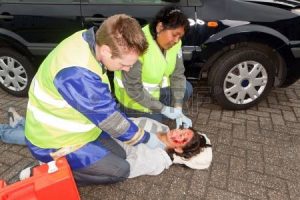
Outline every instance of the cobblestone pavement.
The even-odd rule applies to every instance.
[[[259,105],[244,111],[231,111],[223,110],[217,105],[212,102],[210,97],[206,95],[205,89],[201,88],[194,91],[194,100],[188,107],[194,123],[195,128],[207,134],[213,145],[213,162],[209,170],[193,170],[178,166],[173,166],[162,174],[158,176],[146,176],[107,186],[92,186],[79,188],[82,199],[124,199],[128,200],[141,199],[189,199],[251,200],[300,200],[300,81],[287,88],[274,89],[266,100],[262,101]],[[0,142],[0,178],[12,183],[16,181],[19,171],[35,162],[26,147],[5,144]],[[16,107],[19,112],[24,116],[27,98],[15,98],[0,90],[0,122],[7,123],[6,113],[8,106],[12,105]]]

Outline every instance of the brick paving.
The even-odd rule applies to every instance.
[[[195,128],[207,134],[213,145],[213,162],[209,170],[193,170],[180,166],[175,165],[158,176],[145,176],[106,186],[101,185],[84,187],[79,188],[81,198],[86,200],[97,199],[122,199],[126,200],[143,199],[183,199],[190,200],[194,199],[247,200],[300,200],[300,80],[288,88],[273,89],[269,96],[258,105],[250,109],[241,111],[233,111],[223,110],[211,100],[205,89],[199,88],[194,91],[194,97],[187,110],[192,117]],[[15,182],[21,169],[33,164],[34,160],[26,148],[21,146],[5,144],[0,142],[0,177],[10,183]],[[7,123],[6,111],[9,106],[14,105],[23,116],[26,108],[27,98],[15,98],[0,90],[0,122]]]

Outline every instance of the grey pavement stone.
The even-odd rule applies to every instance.
[[[287,111],[282,111],[284,119],[287,121],[292,121],[293,122],[297,121],[296,117],[294,113],[295,112]]]
[[[272,122],[270,118],[259,117],[260,124],[260,128],[262,129],[271,130],[273,129]]]
[[[6,144],[2,142],[0,142],[0,153],[4,152],[5,151],[11,147],[13,145],[9,144]],[[0,157],[0,159],[1,159],[1,158]]]
[[[285,124],[285,126],[279,125],[274,125],[273,127],[277,134],[277,136],[283,136],[284,134],[284,138],[281,139],[285,140],[290,139],[286,136],[293,135],[300,135],[300,129],[295,128],[286,126]],[[286,123],[288,123],[287,121]]]
[[[247,133],[247,140],[253,142],[260,143],[266,145],[272,146],[276,146],[277,142],[278,142],[276,138],[277,137],[268,138],[270,137],[265,137],[259,134],[255,134]]]
[[[231,123],[227,123],[219,121],[215,121],[211,120],[208,122],[208,125],[222,129],[227,129],[231,130],[232,129],[232,125]]]
[[[300,195],[300,81],[287,88],[273,89],[267,99],[262,101],[259,105],[247,110],[235,111],[224,110],[214,103],[210,97],[204,102],[206,97],[202,94],[194,97],[190,105],[185,105],[186,109],[192,117],[195,129],[207,134],[213,145],[213,161],[211,167],[207,170],[193,170],[175,165],[158,176],[144,176],[134,179],[127,180],[121,183],[109,185],[91,186],[79,188],[81,199],[87,200],[110,199],[122,200],[147,199],[181,199],[185,200],[198,199],[204,200],[209,199],[214,200],[218,199],[225,200],[257,200],[261,199],[276,200],[300,200]],[[19,172],[26,167],[36,164],[27,148],[22,146],[0,143],[0,178],[11,184],[17,181]],[[8,123],[6,114],[8,106],[15,106],[22,115],[26,113],[27,98],[15,98],[0,90],[0,123]],[[174,122],[169,124],[174,127]]]
[[[271,113],[271,117],[273,124],[281,125],[285,125],[285,122],[281,114],[275,114]]]
[[[0,161],[0,174],[1,174],[7,170],[7,168],[8,170],[10,166],[2,163]]]
[[[239,119],[243,119],[253,121],[258,121],[258,116],[251,115],[247,114],[243,114],[243,113],[236,112],[235,114],[235,118]]]
[[[228,145],[218,144],[216,148],[216,151],[221,152],[225,154],[232,155],[240,157],[245,157],[246,155],[246,151],[243,149],[235,147]]]
[[[191,196],[197,197],[197,199],[205,197],[207,182],[208,184],[209,172],[208,170],[197,170],[199,171],[195,171],[194,175],[191,180],[189,188],[187,193],[193,195]]]
[[[234,115],[234,111],[226,110],[222,110],[222,116],[231,117],[235,116]]]
[[[86,194],[93,199],[99,199],[112,200],[125,199],[127,192],[123,191],[116,187],[117,185],[104,185],[100,186],[94,186],[94,189],[91,190],[86,193],[80,195],[82,195]]]
[[[226,144],[227,145],[231,145],[232,141],[232,131],[227,130],[223,129],[225,130],[220,130],[219,136],[218,139],[218,143]]]
[[[212,126],[210,125],[206,125],[198,124],[196,123],[194,127],[195,129],[200,131],[204,133],[214,133],[214,134],[218,132],[219,128],[217,127]]]
[[[266,193],[266,189],[258,185],[253,184],[236,180],[230,179],[228,185],[228,189],[229,191],[234,192],[251,197],[253,198],[262,200],[267,199]]]
[[[258,173],[253,171],[249,171],[248,174],[248,178],[247,180],[248,182],[263,186],[264,187],[274,190],[276,190],[282,193],[288,193],[287,187],[286,185],[286,181],[280,178],[275,177],[268,175],[266,175],[262,173]]]
[[[227,191],[228,190],[221,190],[217,188],[211,187],[209,187],[208,191],[207,200],[246,200],[246,197],[243,196],[239,194]]]
[[[249,109],[250,110],[246,110],[246,112],[247,114],[257,116],[266,118],[270,116],[270,113],[266,112],[256,111]]]
[[[201,199],[199,198],[198,197],[191,194],[188,194],[185,199],[186,200],[190,200]],[[203,199],[205,198],[200,198]]]
[[[273,90],[271,93],[272,95],[272,93],[276,95],[279,94],[285,94],[285,92],[286,88],[278,88],[277,90]]]
[[[240,139],[246,139],[246,127],[243,125],[235,125],[234,123],[233,128],[233,138]]]
[[[212,110],[209,117],[210,120],[220,120],[221,115],[221,111],[219,110]]]
[[[222,117],[221,121],[226,123],[230,123],[234,125],[236,124],[239,125],[245,125],[246,121],[245,119],[240,119],[231,117],[223,116]]]
[[[213,162],[218,162],[226,165],[229,166],[230,159],[230,155],[224,154],[221,152],[213,151]]]
[[[18,153],[24,149],[28,149],[27,148],[26,146],[16,145],[11,145],[11,148],[10,146],[9,151],[13,151],[12,152]]]
[[[290,196],[290,199],[293,200],[299,200],[300,198],[300,184],[299,180],[296,182],[287,182],[289,192]]]
[[[269,104],[270,109],[271,108],[283,110],[290,111],[292,111],[292,107],[288,106],[280,105],[273,104]]]
[[[237,113],[244,114],[246,113],[246,110],[237,110],[233,112]]]
[[[210,182],[210,185],[215,187],[223,189],[227,189],[227,185],[228,169],[227,165],[220,163],[213,163],[212,166]]]
[[[171,199],[169,200],[178,199],[184,199],[187,194],[188,184],[189,186],[189,181],[184,179],[176,178],[171,182],[171,184],[170,188],[169,188],[166,196],[165,199]]]
[[[168,188],[160,186],[160,185],[153,184],[148,194],[148,198],[146,199],[160,200],[164,200],[168,190]]]
[[[242,158],[238,158],[238,157],[231,156],[230,165],[230,173],[229,171],[230,178],[241,180],[247,180],[247,174],[246,159]]]
[[[144,194],[148,194],[149,190],[150,187],[152,183],[142,181],[138,178],[134,178],[136,179],[130,179],[125,182],[120,183],[119,187],[120,187],[121,190],[132,193],[140,196]]]
[[[277,94],[277,98],[280,103],[285,102],[289,101],[288,100],[287,96],[285,95],[287,94]]]
[[[266,163],[274,165],[281,166],[282,164],[282,159],[279,154],[279,149],[276,147],[271,147],[265,146],[264,149],[264,159]]]
[[[248,150],[247,153],[247,170],[252,171],[260,172],[263,173],[264,171],[264,162],[263,157],[261,152],[257,151]]]
[[[287,194],[278,192],[279,191],[269,190],[267,192],[269,199],[274,200],[289,200],[289,196]]]
[[[15,153],[14,152],[6,151],[7,152],[3,152],[0,158],[0,162],[1,162],[8,165],[12,165],[16,163],[17,162],[22,159],[22,156]]]
[[[259,111],[258,110],[259,107],[267,107],[268,105],[268,104],[267,100],[262,100],[262,101],[258,103],[257,108],[255,110]]]
[[[292,122],[287,121],[286,123],[287,127],[291,127],[293,129],[300,130],[300,123]]]
[[[248,133],[255,134],[260,134],[259,122],[257,121],[253,122],[255,121],[247,121],[246,124],[246,131],[248,135]]]
[[[294,89],[288,89],[284,92],[286,92],[286,96],[287,96],[289,100],[297,99],[297,96]]]
[[[296,102],[297,103],[288,102],[290,101],[286,101],[284,102],[280,102],[281,105],[295,107],[300,107],[300,103]]]
[[[285,168],[278,166],[267,164],[266,164],[265,168],[265,172],[266,174],[281,178],[286,180],[293,181],[298,181],[300,180],[299,173],[297,170],[289,169],[288,166],[285,166]]]
[[[296,107],[293,107],[293,110],[296,116],[299,117],[300,117],[300,108]]]
[[[235,139],[233,139],[232,146],[242,148],[242,149],[246,149],[258,151],[261,149],[262,145],[262,144],[257,143],[245,140]]]
[[[181,177],[187,179],[191,178],[194,172],[195,171],[191,169],[186,167],[183,165],[175,165],[171,168],[170,169],[168,173],[172,176]]]
[[[274,113],[272,114],[281,114],[281,110],[279,109],[264,107],[258,107],[258,111],[265,112],[269,112],[270,114]]]
[[[139,200],[142,198],[139,196],[131,194],[127,194],[125,198],[125,200]]]
[[[272,91],[267,98],[268,103],[271,104],[278,104],[278,101],[275,94],[272,94]]]
[[[209,114],[203,113],[199,113],[198,116],[196,123],[197,124],[207,124],[209,116]]]

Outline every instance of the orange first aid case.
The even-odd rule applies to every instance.
[[[58,159],[55,163],[57,168],[54,172],[48,172],[49,164],[44,164],[33,168],[33,176],[29,178],[22,181],[17,182],[11,185],[6,185],[4,181],[0,179],[0,200],[79,200],[80,198],[72,173],[68,164],[67,160],[63,157]]]

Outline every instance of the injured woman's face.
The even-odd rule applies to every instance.
[[[194,134],[194,132],[192,130],[183,128],[185,129],[173,129],[168,132],[167,131],[167,136],[168,148],[181,148],[185,146],[192,138]]]

